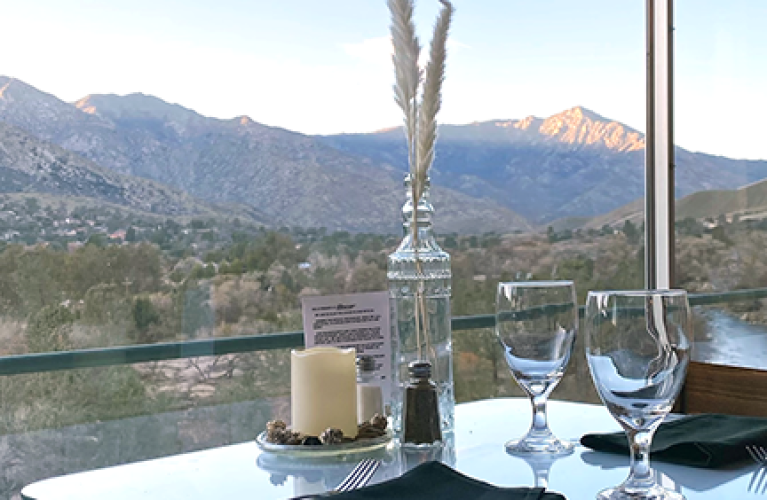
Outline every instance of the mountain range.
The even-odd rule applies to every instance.
[[[191,110],[146,94],[92,95],[70,104],[16,79],[0,76],[0,178],[3,192],[41,192],[94,198],[164,214],[211,213],[249,217],[270,224],[393,233],[399,231],[399,210],[405,198],[401,181],[407,165],[404,132],[399,128],[372,133],[313,137],[261,124],[245,116],[226,120],[205,117]],[[559,218],[603,214],[642,196],[644,187],[644,136],[639,132],[579,106],[550,117],[441,126],[432,178],[437,230],[444,232],[524,231]],[[681,196],[701,190],[730,189],[767,177],[767,162],[735,160],[677,149],[677,194]]]
[[[489,198],[528,218],[532,223],[543,224],[565,217],[588,217],[606,213],[644,195],[644,136],[640,132],[581,107],[575,107],[545,119],[530,117],[518,120],[480,122],[462,126],[446,125],[441,127],[432,175],[433,181],[473,196]],[[680,197],[694,192],[715,189],[732,189],[767,177],[767,161],[736,160],[700,153],[694,153],[678,147],[676,151],[676,195]],[[346,151],[365,155],[391,165],[406,165],[406,151],[400,128],[371,134],[350,134],[325,137],[327,143]]]
[[[144,94],[88,96],[74,103],[67,103],[18,80],[0,77],[0,120],[21,129],[43,141],[71,151],[95,164],[131,177],[150,179],[185,192],[199,200],[220,205],[233,203],[251,207],[271,220],[272,224],[360,231],[401,232],[400,209],[405,199],[401,174],[389,166],[377,164],[371,159],[339,151],[316,138],[260,124],[246,117],[224,120],[204,117],[193,111]],[[480,225],[488,230],[529,229],[528,221],[491,200],[478,200],[453,190],[437,187],[434,191],[434,202],[442,206],[439,222],[443,231],[471,231]]]

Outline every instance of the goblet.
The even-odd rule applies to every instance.
[[[656,483],[649,462],[649,452],[654,432],[671,409],[683,383],[690,357],[691,319],[687,295],[684,290],[642,290],[634,291],[589,292],[586,309],[585,332],[586,354],[591,374],[598,393],[608,410],[626,432],[631,452],[630,476],[619,486],[602,491],[597,498],[614,500],[629,499],[684,499],[680,493],[667,490]]]
[[[515,380],[530,398],[533,411],[532,425],[524,437],[506,443],[506,451],[512,454],[533,454],[538,453],[565,454],[573,452],[573,443],[556,438],[548,427],[546,409],[547,399],[562,377],[571,355],[578,326],[578,317],[574,285],[572,281],[499,282],[496,306],[496,335],[503,347],[506,361]]]

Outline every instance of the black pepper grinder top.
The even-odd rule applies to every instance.
[[[427,361],[414,361],[409,364],[408,369],[411,381],[405,390],[403,409],[403,444],[413,444],[417,445],[430,444],[441,441],[441,423],[436,386],[430,379],[432,368],[431,363]]]

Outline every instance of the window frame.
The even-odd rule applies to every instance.
[[[674,51],[673,0],[646,0],[646,87],[647,95],[645,163],[645,286],[649,289],[667,289],[675,286],[675,234],[674,215],[675,197],[673,114],[673,95]]]

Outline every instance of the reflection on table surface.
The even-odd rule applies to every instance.
[[[292,483],[294,496],[324,493],[337,487],[346,477],[360,460],[367,458],[374,458],[380,460],[381,464],[375,475],[374,483],[396,478],[408,470],[424,462],[435,460],[454,466],[455,462],[454,436],[448,436],[443,446],[413,450],[402,449],[394,445],[384,449],[340,457],[319,459],[263,453],[259,454],[256,460],[257,467],[270,474],[270,483],[277,485]]]
[[[282,500],[293,496],[327,491],[338,485],[360,459],[371,455],[381,459],[382,463],[372,482],[379,482],[396,477],[423,461],[438,459],[468,475],[501,486],[531,486],[548,482],[549,489],[564,493],[569,500],[592,500],[598,491],[624,481],[628,471],[628,459],[622,456],[599,453],[578,446],[573,454],[555,459],[526,459],[506,454],[503,444],[510,438],[524,434],[530,421],[529,401],[512,398],[480,401],[458,405],[456,409],[456,432],[443,448],[428,452],[406,452],[394,446],[370,454],[312,459],[306,459],[263,453],[251,442],[44,480],[28,486],[22,491],[24,498],[37,500],[144,499],[167,499],[251,498]],[[655,462],[656,477],[668,488],[680,491],[690,500],[759,497],[755,483],[757,467],[748,463],[726,470],[706,470]],[[577,440],[583,433],[616,431],[620,428],[604,408],[595,405],[552,401],[549,413],[551,428],[559,437]]]

